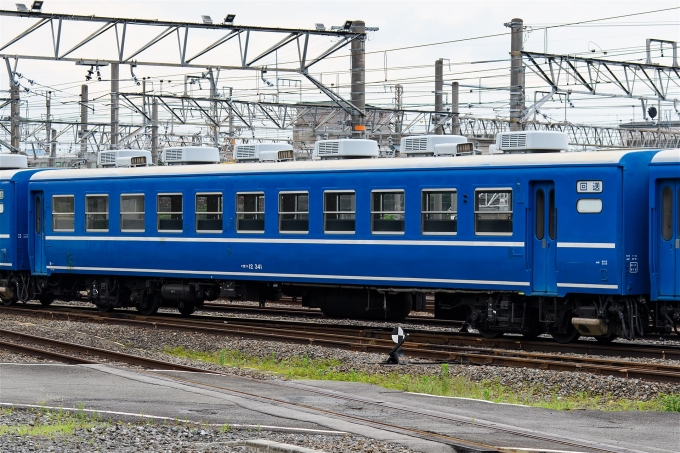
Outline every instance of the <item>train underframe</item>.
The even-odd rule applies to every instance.
[[[555,340],[562,343],[573,342],[581,336],[591,336],[600,342],[607,343],[619,337],[633,340],[648,334],[663,334],[678,333],[677,327],[680,322],[680,310],[678,303],[659,301],[650,302],[645,296],[610,296],[583,294],[569,295],[565,297],[530,297],[517,293],[435,293],[435,318],[463,321],[479,331],[482,336],[493,338],[506,333],[516,333],[532,338],[544,333],[552,335]]]
[[[401,321],[413,310],[425,311],[426,289],[415,289],[238,281],[227,281],[116,276],[87,276],[71,274],[54,274],[48,277],[32,276],[26,272],[0,272],[0,303],[6,305],[35,299],[47,307],[54,300],[88,300],[104,312],[119,308],[135,308],[144,315],[154,314],[161,307],[174,307],[187,317],[207,301],[223,298],[264,303],[278,300],[284,295],[299,299],[303,306],[321,309],[326,316],[337,318]],[[644,296],[612,296],[577,294],[560,297],[538,297],[515,293],[435,291],[435,318],[456,320],[479,331],[482,336],[492,338],[507,333],[517,333],[529,338],[548,332],[557,342],[568,343],[582,335],[595,337],[599,342],[609,342],[619,337],[633,340],[650,333],[661,334],[680,333],[680,303],[668,301],[650,301]]]

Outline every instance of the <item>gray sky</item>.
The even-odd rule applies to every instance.
[[[392,86],[397,83],[404,85],[404,102],[406,106],[431,109],[434,101],[433,62],[438,58],[448,59],[444,74],[446,84],[456,79],[462,84],[502,87],[509,86],[509,35],[406,50],[389,49],[510,32],[502,25],[515,17],[523,19],[526,26],[525,50],[543,52],[546,46],[544,26],[584,21],[679,6],[677,1],[520,1],[366,1],[155,1],[66,1],[46,0],[43,12],[201,22],[201,14],[209,15],[218,23],[228,13],[236,14],[236,24],[298,28],[313,28],[315,23],[340,26],[346,19],[360,19],[381,30],[370,34],[367,44],[367,103],[389,107],[393,102]],[[673,40],[680,38],[680,10],[615,19],[587,25],[552,28],[547,33],[548,53],[590,55],[618,60],[639,61],[644,58],[645,38]],[[79,108],[72,102],[78,94],[87,68],[77,67],[72,63],[20,61],[18,71],[37,83],[31,88],[36,91],[55,90],[55,113],[64,117],[77,118]],[[574,107],[567,112],[569,121],[605,125],[642,118],[638,101],[573,96]],[[223,71],[220,86],[234,88],[236,98],[252,100],[272,100],[277,93],[263,84],[258,73],[244,71]],[[484,117],[507,116],[507,92],[482,90],[481,99],[477,90],[461,90],[461,103],[470,103],[461,112]],[[339,83],[341,93],[349,95],[349,50],[345,49],[312,69],[313,75],[322,78],[327,85]],[[134,70],[139,78],[150,77],[155,91],[160,92],[160,80],[164,80],[163,92],[180,93],[183,89],[183,74],[199,74],[197,70],[139,67]],[[22,53],[50,52],[49,27],[43,27],[24,48],[11,48],[2,52]],[[305,82],[303,90],[280,89],[278,94],[281,101],[320,100],[325,97]],[[31,24],[31,20],[0,17],[0,41],[6,42]],[[83,49],[83,54],[110,57],[115,50],[115,34],[107,34]],[[141,56],[149,58],[177,54],[177,38],[170,37]],[[272,70],[275,65],[297,56],[297,49],[291,45],[267,61],[270,71],[266,76],[274,83],[276,75]],[[104,82],[90,82],[91,97],[104,96],[109,90],[108,69],[102,68]],[[563,105],[556,100],[543,107],[550,120],[561,121],[565,115]],[[63,47],[86,36],[86,25],[78,25],[78,29],[65,29]],[[44,99],[27,95],[30,117],[39,116]],[[547,88],[534,77],[527,77],[527,97],[533,99],[533,91]],[[670,48],[661,59],[658,44],[654,54],[655,63],[670,65]],[[0,71],[0,94],[4,97],[9,86],[5,68]],[[330,38],[320,38],[311,47],[319,50],[334,43]],[[225,46],[217,56],[236,55],[236,48]],[[0,8],[14,10],[16,1],[1,0]],[[132,91],[137,89],[131,79],[121,83],[123,88]],[[209,38],[196,35],[191,42],[198,47]],[[130,77],[128,67],[121,67],[121,77]],[[139,46],[151,36],[138,35]],[[671,96],[680,97],[677,86]],[[679,116],[668,109],[673,120]],[[488,60],[495,62],[468,64]],[[210,65],[211,58],[202,61]]]

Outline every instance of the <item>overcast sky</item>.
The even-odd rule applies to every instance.
[[[509,81],[507,60],[510,47],[510,35],[413,49],[382,52],[403,47],[510,32],[503,24],[514,18],[522,18],[527,27],[524,48],[530,51],[588,55],[623,60],[638,61],[644,57],[645,40],[649,38],[676,40],[680,37],[680,9],[622,18],[586,25],[552,28],[546,33],[541,27],[624,15],[679,6],[678,0],[634,1],[611,0],[567,1],[461,1],[457,0],[435,1],[282,1],[153,1],[66,1],[46,0],[42,12],[200,22],[202,15],[210,15],[217,24],[229,13],[236,14],[235,24],[292,28],[314,28],[315,23],[322,23],[328,28],[348,20],[364,20],[369,27],[379,27],[379,31],[369,33],[367,61],[368,102],[389,107],[393,102],[392,86],[397,83],[404,83],[404,102],[408,107],[433,108],[433,62],[438,58],[448,59],[444,74],[445,81],[494,87],[508,87]],[[35,90],[57,89],[61,100],[78,94],[87,68],[64,62],[35,62],[19,61],[18,72],[37,83]],[[571,121],[611,124],[641,118],[635,107],[640,101],[626,100],[606,109],[607,100],[586,99],[578,102]],[[265,87],[257,73],[222,72],[221,85],[235,87],[235,98],[271,100],[272,90]],[[507,109],[506,93],[496,92],[461,91],[461,103],[471,102],[469,113],[488,117]],[[344,88],[349,81],[349,49],[314,68],[327,84],[338,82]],[[163,88],[168,92],[182,92],[182,73],[199,74],[198,70],[140,67],[135,69],[137,77],[150,76],[157,93],[160,79],[173,80]],[[49,26],[45,26],[22,48],[9,48],[2,53],[50,53]],[[17,19],[0,16],[0,40],[5,43],[33,23],[33,19]],[[177,53],[177,39],[172,37],[139,56],[150,59],[169,58]],[[115,34],[107,34],[85,49],[82,55],[105,54],[115,48]],[[77,29],[65,27],[62,48],[83,38],[88,30],[86,23]],[[283,101],[318,100],[324,97],[307,86],[302,94],[281,95]],[[91,82],[90,93],[103,95],[109,90],[108,69],[102,68],[104,82]],[[76,118],[79,112],[75,105],[64,103],[58,114]],[[291,47],[274,56],[279,62],[297,56],[297,48]],[[666,50],[662,60],[657,44],[654,56],[656,63],[670,65],[670,48]],[[4,98],[9,85],[5,67],[0,72],[0,93]],[[334,43],[329,37],[316,41],[313,48],[318,51]],[[128,68],[121,67],[121,78],[128,78],[126,89],[135,90]],[[0,8],[15,11],[15,1],[1,0]],[[555,121],[562,117],[556,103],[551,114]],[[486,60],[497,61],[486,65],[461,64]],[[226,47],[218,55],[235,54],[235,49]],[[38,116],[40,103],[37,98],[32,111]],[[276,60],[267,61],[271,70]],[[679,97],[677,87],[672,97]],[[587,105],[592,110],[578,110]],[[480,99],[479,107],[471,105]]]

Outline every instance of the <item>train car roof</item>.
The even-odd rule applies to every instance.
[[[227,165],[222,164],[179,166],[98,169],[71,169],[42,171],[32,176],[31,181],[52,180],[102,178],[118,178],[148,176],[178,176],[286,172],[347,171],[358,171],[408,169],[473,168],[569,165],[619,164],[626,155],[651,150],[616,150],[618,151],[575,152],[536,154],[505,154],[447,157],[396,158],[307,161],[268,163],[243,163]]]
[[[15,179],[15,176],[21,173],[32,174],[43,170],[44,169],[30,168],[24,168],[22,169],[0,169],[0,181],[12,180]]]
[[[672,149],[670,150],[666,150],[658,152],[652,159],[652,163],[680,163],[680,149]]]

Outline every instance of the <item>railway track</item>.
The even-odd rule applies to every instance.
[[[77,344],[0,329],[0,348],[70,364],[97,364],[101,362],[84,358],[80,354],[142,367],[153,370],[174,370],[204,373],[221,374],[202,369],[109,350],[84,346]],[[334,398],[341,398],[360,403],[415,414],[427,418],[443,420],[459,424],[466,424],[517,436],[564,446],[583,448],[604,453],[631,453],[631,450],[601,443],[576,439],[482,420],[475,420],[453,414],[423,409],[350,395],[331,390],[287,382],[273,382],[268,380],[266,384],[297,388],[301,391]],[[218,385],[214,385],[184,377],[170,376],[162,374],[163,379],[171,379],[185,384],[211,388],[250,399],[277,405],[281,405],[336,418],[387,431],[449,445],[462,452],[477,453],[502,453],[511,451],[489,445],[434,432],[411,428],[362,417],[336,412],[286,400],[259,395]],[[16,343],[17,341],[65,351],[63,353]],[[152,371],[146,372],[154,375]]]
[[[170,315],[147,317],[127,312],[102,313],[62,307],[45,308],[34,306],[20,307],[3,307],[0,312],[39,316],[80,321],[109,323],[146,328],[186,331],[225,336],[235,336],[259,340],[277,341],[316,345],[385,354],[389,353],[394,347],[389,332],[383,329],[365,328],[358,329],[354,326],[331,326],[298,322],[250,320],[227,318],[203,317],[188,319]],[[637,362],[619,358],[557,355],[538,351],[536,346],[548,346],[548,342],[525,342],[521,340],[509,340],[516,350],[503,349],[479,343],[472,345],[450,344],[464,340],[456,339],[457,335],[434,332],[415,332],[402,349],[406,357],[422,361],[532,368],[560,371],[576,371],[661,382],[680,383],[680,365]],[[646,347],[635,345],[609,345],[608,348],[618,347],[620,354],[635,356],[656,354],[658,358],[680,358],[680,348]],[[583,345],[581,352],[601,354],[598,344]],[[550,341],[549,346],[555,347],[556,343]],[[476,336],[472,341],[482,341]]]

